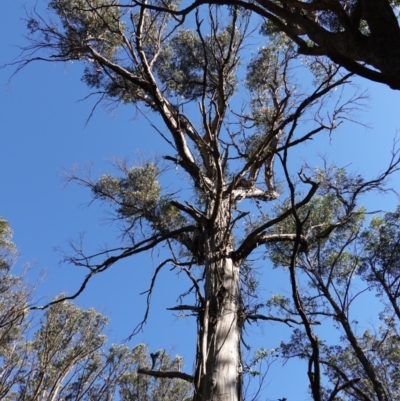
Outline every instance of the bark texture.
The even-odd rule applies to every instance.
[[[229,233],[230,209],[231,205],[227,199],[220,204],[218,216],[211,227],[206,228],[201,238],[205,260],[205,272],[206,276],[204,293],[205,295],[203,312],[199,314],[198,359],[195,382],[195,401],[242,401],[241,359],[240,348],[241,329],[240,316],[241,306],[239,272],[239,266],[232,260],[231,237]]]

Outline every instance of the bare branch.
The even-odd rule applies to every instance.
[[[149,370],[141,368],[139,370],[138,368],[138,373],[148,375],[153,377],[162,378],[180,379],[186,381],[190,383],[193,383],[194,378],[192,376],[182,372],[176,371],[161,371]]]

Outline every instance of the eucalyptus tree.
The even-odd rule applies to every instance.
[[[6,220],[0,218],[0,399],[5,400],[27,400],[32,401],[60,399],[59,394],[63,389],[63,382],[72,378],[80,363],[91,357],[105,343],[105,337],[101,333],[107,320],[95,311],[85,311],[68,303],[59,303],[46,311],[45,316],[39,324],[39,328],[33,335],[32,330],[34,318],[31,310],[33,299],[33,287],[26,284],[24,277],[18,277],[11,273],[17,252],[12,239],[12,232]]]
[[[94,310],[85,311],[69,303],[59,303],[48,309],[39,324],[39,328],[33,335],[32,341],[25,337],[24,342],[20,340],[21,349],[24,349],[23,358],[20,363],[22,368],[17,377],[18,390],[16,395],[11,387],[9,399],[30,400],[39,400],[43,399],[52,400],[62,399],[62,395],[65,391],[66,385],[75,375],[85,361],[90,360],[99,348],[104,346],[106,338],[102,333],[106,323],[107,319]]]
[[[137,373],[141,369],[145,371],[151,366],[147,347],[143,344],[130,348],[123,344],[115,344],[108,348],[103,344],[106,337],[97,331],[107,319],[92,310],[84,311],[68,303],[59,303],[48,310],[59,320],[46,322],[36,334],[33,343],[27,343],[30,347],[30,371],[21,382],[18,390],[10,394],[9,400],[21,400],[37,401],[41,400],[106,401],[116,400],[127,401],[186,401],[191,399],[192,384],[185,380],[174,378],[162,377],[163,372],[176,371],[183,366],[183,358],[177,355],[173,358],[160,349],[160,358],[156,365],[161,375],[157,378]],[[56,308],[62,311],[61,316],[67,316],[72,323],[69,328],[59,324],[60,320]],[[80,329],[72,324],[90,323]],[[49,339],[42,336],[48,334],[51,327]],[[75,310],[71,315],[71,308]],[[99,326],[94,328],[93,323]]]
[[[178,371],[183,365],[183,359],[179,355],[172,359],[164,350],[161,354],[156,366],[160,377],[156,379],[147,375],[138,374],[138,370],[148,371],[150,364],[150,359],[146,345],[142,344],[132,348],[122,344],[114,344],[109,349],[106,345],[107,338],[103,333],[107,319],[94,310],[84,310],[68,302],[57,303],[47,310],[39,322],[37,330],[32,333],[33,323],[30,330],[19,330],[20,336],[9,341],[9,348],[2,347],[0,355],[1,361],[0,393],[2,400],[13,401],[69,400],[74,401],[103,401],[120,400],[124,401],[141,400],[184,401],[190,398],[192,391],[192,385],[185,377],[172,380],[168,379],[168,371]],[[15,330],[20,328],[14,324]]]
[[[297,232],[298,241],[290,247],[285,244],[269,245],[268,252],[276,267],[285,269],[290,277],[291,296],[274,295],[267,303],[271,312],[287,319],[301,319],[302,325],[294,330],[289,341],[281,343],[280,352],[284,359],[300,358],[307,361],[310,391],[314,400],[399,400],[399,332],[400,324],[397,299],[399,295],[398,255],[400,234],[399,227],[399,208],[396,212],[373,217],[368,227],[365,227],[366,210],[362,207],[356,207],[357,211],[348,219],[341,218],[341,225],[332,231],[332,221],[338,221],[336,216],[348,216],[345,211],[355,204],[357,196],[370,184],[382,190],[380,180],[367,182],[363,177],[346,174],[343,169],[332,167],[330,173],[322,181],[316,197],[307,205],[295,211],[291,218],[275,227],[273,231]],[[381,180],[389,173],[389,169],[382,173]],[[283,208],[290,207],[290,200]],[[392,160],[398,157],[394,151]],[[330,235],[326,236],[326,230],[331,231]]]
[[[256,284],[249,260],[257,249],[271,243],[298,243],[301,234],[291,231],[270,231],[280,223],[285,222],[311,201],[318,190],[321,174],[308,175],[299,173],[295,191],[289,157],[298,147],[318,134],[335,130],[361,98],[354,96],[347,99],[342,87],[352,74],[343,74],[338,67],[322,58],[306,58],[299,62],[295,49],[286,36],[263,29],[265,46],[255,49],[250,57],[247,46],[258,36],[248,39],[256,24],[251,13],[235,5],[226,10],[217,6],[196,8],[193,19],[186,22],[169,11],[179,7],[175,1],[151,1],[144,3],[120,4],[112,0],[51,0],[47,6],[58,18],[40,16],[34,11],[27,21],[31,41],[19,62],[19,69],[34,61],[81,62],[84,66],[83,81],[98,94],[102,100],[134,105],[143,112],[154,113],[160,120],[152,119],[152,124],[168,147],[163,158],[191,188],[190,194],[170,193],[161,187],[159,176],[163,170],[154,160],[131,166],[122,161],[117,162],[120,175],[106,174],[98,177],[71,175],[72,179],[91,189],[94,199],[109,203],[123,229],[123,245],[90,255],[84,254],[78,245],[66,261],[87,269],[88,273],[79,290],[68,299],[78,297],[93,276],[110,268],[120,260],[166,245],[170,253],[157,267],[149,287],[145,317],[136,329],[142,328],[150,311],[150,299],[159,271],[169,265],[188,276],[188,290],[180,297],[181,303],[171,308],[196,317],[198,326],[195,371],[185,377],[194,384],[194,400],[242,400],[242,378],[247,369],[242,362],[240,346],[245,324],[249,321],[260,320],[289,321],[275,316],[259,313],[260,306],[255,303]],[[320,237],[328,236],[357,213],[354,202],[329,222]],[[286,195],[288,187],[291,191],[291,204],[275,216],[267,213],[273,201]],[[386,175],[360,185],[360,194],[376,188],[375,181],[383,185]],[[294,68],[305,71],[300,85],[293,72]],[[171,371],[169,377],[182,378],[182,373]],[[398,163],[396,158],[387,171],[394,171]],[[151,370],[144,373],[159,377],[159,372]],[[244,103],[236,96],[237,92],[248,99]],[[340,201],[341,193],[332,192]],[[331,98],[335,107],[328,108]],[[310,67],[313,76],[306,75]]]
[[[17,254],[17,250],[12,240],[12,231],[9,226],[8,222],[4,219],[0,217],[0,362],[1,366],[0,385],[0,398],[4,398],[14,383],[13,378],[16,372],[20,371],[21,350],[18,345],[27,328],[27,324],[25,320],[28,305],[30,290],[23,282],[21,278],[16,276],[11,273]]]
[[[12,231],[7,221],[0,217],[0,266],[3,268],[9,269],[13,263],[15,254],[16,254],[16,249],[15,245],[12,241]]]
[[[0,217],[0,316],[0,343],[3,343],[3,339],[7,338],[15,323],[22,319],[27,305],[27,300],[29,292],[27,288],[23,285],[21,278],[15,276],[10,273],[17,255],[17,250],[12,240],[12,232],[7,221]]]
[[[107,347],[106,343],[107,339],[103,332],[108,319],[92,309],[84,310],[68,302],[57,303],[47,309],[43,316],[39,317],[32,306],[34,288],[26,284],[26,279],[11,274],[17,251],[12,239],[12,232],[6,220],[0,218],[0,263],[1,267],[0,294],[0,399],[7,401],[54,401],[58,400],[81,401],[121,400],[126,401],[138,400],[183,401],[189,399],[192,391],[192,385],[183,374],[181,379],[168,380],[168,371],[179,371],[183,366],[183,358],[177,355],[173,358],[160,349],[156,365],[160,379],[136,373],[140,368],[145,372],[150,369],[151,364],[147,347],[142,344],[131,349],[121,343]]]
[[[11,274],[17,252],[12,239],[12,232],[8,224],[4,219],[0,219],[0,272],[1,276],[0,295],[0,399],[5,400],[40,400],[45,398],[49,400],[57,399],[61,384],[76,366],[104,344],[105,337],[100,334],[107,320],[99,314],[93,311],[86,312],[68,303],[58,304],[48,310],[32,340],[33,312],[29,312],[33,301],[33,286],[29,286],[24,278]]]

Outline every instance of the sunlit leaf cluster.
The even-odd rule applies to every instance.
[[[159,200],[161,188],[157,180],[159,173],[158,168],[152,164],[147,164],[142,167],[132,167],[127,173],[127,177],[118,178],[108,175],[103,175],[93,188],[94,195],[102,200],[116,200],[119,205],[118,213],[126,218],[148,215],[153,211]]]
[[[119,36],[114,34],[125,27],[120,20],[122,14],[117,6],[118,2],[113,0],[54,0],[49,2],[48,7],[56,12],[60,19],[65,32],[60,38],[60,42],[63,53],[69,57],[78,59],[84,56],[86,46],[90,44],[98,51],[106,55],[110,58],[114,56],[117,46],[121,44],[117,37]]]

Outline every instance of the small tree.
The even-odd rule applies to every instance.
[[[341,87],[351,77],[321,57],[304,59],[314,75],[307,80],[308,91],[293,78],[292,67],[301,68],[288,37],[263,29],[268,46],[257,49],[250,59],[241,57],[250,27],[254,24],[250,13],[237,6],[224,10],[217,5],[195,10],[194,26],[184,25],[184,20],[174,19],[169,11],[177,8],[176,2],[155,1],[122,6],[111,0],[52,0],[48,7],[60,18],[58,23],[33,15],[27,19],[32,41],[20,63],[20,68],[35,60],[56,61],[82,61],[85,66],[83,80],[103,98],[146,108],[161,118],[165,128],[157,130],[170,147],[170,153],[163,156],[191,183],[192,193],[186,197],[164,192],[159,182],[160,167],[152,161],[132,166],[118,162],[120,176],[104,175],[99,178],[70,175],[72,179],[91,189],[94,199],[109,202],[118,220],[124,224],[124,246],[92,255],[84,255],[78,247],[68,261],[89,271],[78,293],[66,298],[76,298],[94,275],[108,269],[120,260],[165,244],[172,253],[157,267],[148,292],[148,307],[140,329],[147,319],[150,299],[158,273],[170,263],[188,276],[189,287],[174,310],[187,311],[197,317],[198,331],[195,371],[193,377],[195,400],[242,400],[243,368],[240,347],[244,326],[248,320],[288,320],[259,312],[264,305],[254,301],[257,288],[248,259],[255,250],[273,243],[293,243],[297,250],[308,245],[302,229],[313,206],[309,204],[319,190],[339,205],[337,211],[321,224],[316,238],[326,240],[358,215],[356,199],[358,195],[382,187],[388,175],[397,169],[399,160],[396,152],[386,173],[375,180],[352,182],[352,202],[341,201],[347,195],[348,187],[322,186],[330,172],[299,173],[296,186],[290,173],[289,153],[321,132],[332,132],[361,98],[354,96],[348,101],[340,101]],[[276,213],[271,212],[270,202],[282,197],[286,206]],[[234,96],[238,89],[249,94],[248,103],[239,105]],[[326,104],[338,88],[336,107],[329,112]],[[276,158],[282,172],[280,185],[276,184],[277,173]],[[309,374],[317,374],[318,365],[311,365]],[[39,51],[49,51],[48,55],[35,55]],[[296,230],[289,223],[295,218]],[[158,377],[158,372],[144,372]],[[305,218],[298,217],[301,210]]]

